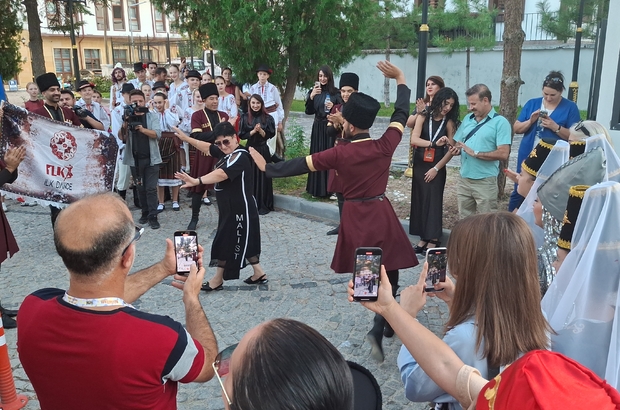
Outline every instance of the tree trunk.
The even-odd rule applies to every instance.
[[[299,78],[299,58],[300,58],[297,45],[291,44],[288,49],[289,64],[286,73],[286,85],[282,97],[282,101],[285,117],[283,121],[283,126],[288,118]]]
[[[25,6],[27,16],[29,35],[29,44],[33,77],[35,78],[45,73],[46,71],[41,33],[41,22],[39,17],[37,0],[24,0],[23,3]]]
[[[390,91],[389,87],[390,85],[389,78],[385,77],[384,78],[384,104],[386,108],[390,108]],[[390,61],[390,39],[389,35],[388,35],[386,43],[385,58],[386,61]]]
[[[467,91],[470,87],[470,47],[467,47],[466,52],[466,89]]]
[[[516,120],[518,105],[518,92],[520,87],[523,82],[520,76],[520,71],[522,50],[525,34],[521,28],[521,24],[524,14],[524,2],[521,0],[505,0],[505,28],[503,36],[504,53],[502,78],[500,88],[500,114],[506,118],[512,126]],[[498,178],[499,198],[503,197],[506,179],[503,171],[507,166],[507,161],[501,161]],[[511,136],[511,142],[514,135],[514,130]]]

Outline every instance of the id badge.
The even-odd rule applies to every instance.
[[[423,158],[424,162],[434,162],[435,152],[435,148],[431,148],[427,147],[424,152],[424,156]]]

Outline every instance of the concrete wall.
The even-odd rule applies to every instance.
[[[571,80],[574,45],[556,44],[552,46],[530,46],[522,51],[521,77],[525,83],[520,87],[519,104],[522,105],[530,99],[541,95],[542,83],[549,70],[561,70],[566,78],[565,84],[567,89]],[[466,79],[465,72],[466,52],[456,52],[450,56],[436,49],[429,49],[426,75],[440,75],[447,85],[457,92],[462,105],[465,101]],[[494,104],[499,104],[500,85],[503,63],[503,49],[498,47],[490,51],[471,53],[470,86],[480,82],[486,84],[492,92]],[[360,75],[360,91],[369,94],[381,101],[383,100],[383,76],[375,67],[377,62],[385,58],[384,54],[370,54],[356,59],[339,71],[342,72],[352,71]],[[580,64],[578,80],[580,88],[578,105],[581,110],[586,110],[592,68],[593,46],[587,43],[581,51]],[[410,55],[399,56],[391,55],[391,61],[403,69],[407,77],[407,82],[412,90],[412,99],[416,96],[417,70],[418,60]],[[390,93],[391,101],[395,99],[395,83],[392,80]],[[336,73],[336,86],[340,74]],[[299,92],[297,97],[301,99],[303,94]]]

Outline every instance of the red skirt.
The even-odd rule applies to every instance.
[[[191,164],[190,173],[190,177],[197,178],[203,176],[213,171],[215,165],[217,161],[217,159],[209,155],[198,150],[195,150],[195,158],[193,164]],[[205,190],[213,190],[214,184],[210,184],[208,185],[200,185],[190,188],[191,191],[197,193],[204,193]]]

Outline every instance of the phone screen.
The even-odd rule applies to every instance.
[[[425,292],[434,292],[443,291],[443,289],[434,289],[434,284],[441,282],[445,282],[447,266],[447,259],[446,248],[432,248],[427,250],[426,258],[428,263],[428,268],[425,286]]]
[[[354,300],[376,300],[378,296],[378,291],[381,267],[382,250],[379,248],[358,248],[356,251],[355,261],[354,284]]]
[[[197,263],[198,259],[198,248],[197,235],[195,231],[177,231],[174,235],[174,241],[177,273],[182,274],[188,274],[190,271],[191,264]]]

